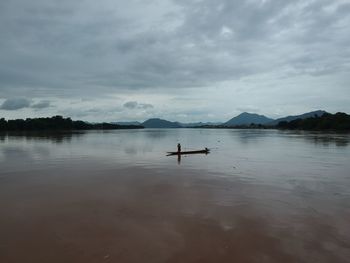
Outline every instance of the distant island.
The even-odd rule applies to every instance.
[[[0,119],[0,131],[18,131],[56,130],[81,130],[104,129],[102,130],[111,129],[139,129],[145,127],[138,125],[123,125],[108,123],[90,123],[78,120],[79,121],[74,121],[70,118],[65,118],[61,116],[53,116],[55,117],[39,118],[16,119],[14,120],[6,120],[3,118]]]
[[[284,117],[275,120],[262,115],[244,112],[224,123],[213,123],[209,122],[187,123],[173,122],[158,118],[149,119],[143,122],[131,122],[91,123],[79,120],[74,121],[70,118],[65,118],[61,116],[57,116],[44,118],[33,118],[10,120],[0,119],[0,131],[54,130],[68,130],[117,129],[131,129],[154,128],[222,128],[226,129],[228,128],[237,129],[241,128],[250,129],[279,129],[302,130],[350,130],[350,115],[339,112],[335,114],[331,114],[320,110],[297,115]]]

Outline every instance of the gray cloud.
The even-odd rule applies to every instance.
[[[0,109],[5,110],[13,111],[25,108],[32,108],[38,110],[50,107],[51,105],[50,101],[46,100],[39,101],[35,103],[32,102],[32,100],[24,98],[11,98],[7,99],[1,104]]]
[[[140,105],[139,103],[139,108],[144,109],[151,109],[155,107],[151,104],[146,104],[148,103],[145,104],[141,103]]]
[[[125,103],[124,102],[123,107],[124,107],[128,109],[137,109],[135,108],[142,109],[151,109],[155,107],[151,104],[145,103],[139,103],[136,101],[129,101]]]
[[[251,105],[250,98],[256,98],[262,91],[271,96],[260,96],[260,101],[255,101],[253,107],[260,109],[266,105],[272,105],[283,100],[285,105],[291,103],[283,93],[286,86],[290,86],[297,97],[307,97],[306,84],[310,93],[317,93],[327,77],[328,89],[324,89],[322,95],[330,98],[323,108],[336,108],[344,94],[333,90],[340,90],[350,96],[347,88],[349,79],[343,76],[350,70],[350,3],[342,0],[300,0],[290,1],[268,0],[216,0],[173,0],[125,1],[106,0],[101,3],[91,0],[74,1],[34,0],[13,0],[0,2],[0,54],[2,62],[0,66],[0,97],[32,97],[37,100],[51,98],[63,99],[72,98],[104,98],[112,94],[128,95],[132,92],[139,94],[177,94],[181,92],[194,99],[207,91],[209,99],[221,92],[221,100],[225,100],[224,89],[216,89],[229,81],[233,95],[236,86],[245,93],[239,99],[248,100],[241,105]],[[314,100],[293,100],[293,108],[308,108]],[[150,109],[155,102],[150,97],[149,104],[123,105],[128,109],[138,108]],[[272,85],[261,85],[261,76]],[[233,102],[226,104],[222,112],[227,112]],[[346,104],[342,102],[341,108],[350,109]],[[188,111],[196,111],[188,106]]]
[[[242,107],[237,107],[237,111],[242,112],[258,113],[259,113],[259,109],[253,106],[248,106],[250,105]]]
[[[123,106],[126,108],[131,109],[135,109],[138,105],[139,104],[135,101],[128,101],[130,102],[126,102]]]
[[[31,108],[38,109],[42,109],[50,107],[51,105],[50,101],[44,100],[31,105]]]
[[[288,66],[301,73],[313,72],[337,65],[336,71],[348,69],[347,58],[350,52],[347,44],[350,39],[346,33],[346,26],[349,21],[349,4],[338,1],[251,1],[208,0],[198,1],[166,1],[160,8],[156,6],[159,1],[152,1],[148,9],[150,13],[140,17],[138,12],[147,7],[141,3],[133,3],[120,5],[127,15],[123,14],[111,0],[102,5],[86,0],[82,6],[65,1],[59,5],[54,1],[32,1],[16,0],[3,2],[1,10],[1,30],[3,43],[1,50],[3,61],[0,71],[3,89],[24,86],[31,90],[40,91],[41,86],[45,92],[55,89],[78,90],[84,89],[92,93],[96,85],[107,86],[109,91],[126,88],[131,89],[162,87],[182,87],[210,85],[218,81],[234,79],[253,74],[278,70],[282,66]],[[333,45],[342,46],[343,50],[335,49]],[[301,60],[305,57],[304,63],[292,63]],[[173,15],[173,19],[168,19],[170,11]],[[11,44],[16,42],[17,50]]]
[[[2,104],[0,107],[0,109],[7,110],[16,110],[20,109],[27,108],[30,106],[31,101],[27,99],[23,98],[14,98],[12,99],[6,99]]]

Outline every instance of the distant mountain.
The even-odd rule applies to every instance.
[[[253,123],[256,124],[266,124],[271,122],[274,121],[274,120],[263,115],[261,115],[250,113],[244,112],[237,116],[224,123],[223,126],[232,126],[249,125]]]
[[[172,122],[165,120],[157,118],[151,118],[153,119],[149,119],[142,123],[140,124],[146,128],[181,128],[182,126],[177,122]]]
[[[203,122],[185,123],[173,122],[166,120],[158,118],[152,118],[145,121],[143,123],[135,121],[114,122],[113,124],[124,125],[133,125],[142,126],[146,128],[178,128],[199,127],[206,126],[215,127],[215,126],[219,127],[232,126],[230,127],[239,126],[248,126],[253,123],[257,125],[261,124],[267,126],[273,126],[277,125],[280,121],[285,121],[289,122],[298,119],[304,119],[317,116],[321,116],[327,112],[322,110],[318,110],[299,115],[283,117],[275,120],[262,115],[252,113],[244,112],[224,123],[218,122]]]
[[[328,113],[326,111],[320,110],[316,110],[318,111],[314,111],[306,113],[299,115],[297,115],[289,116],[277,119],[271,122],[267,123],[269,125],[277,125],[279,122],[284,121],[290,122],[291,121],[298,119],[306,119],[308,118],[317,116],[318,117],[322,116],[324,113]]]
[[[141,125],[141,123],[137,121],[126,121],[124,122],[112,122],[113,124],[124,125]]]

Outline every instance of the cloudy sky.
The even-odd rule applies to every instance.
[[[158,117],[180,121],[224,121],[243,111],[248,111],[275,117],[322,109],[332,112],[342,111],[350,113],[350,0],[214,0],[78,0],[0,0],[0,117],[13,118],[60,115],[91,121],[144,120],[150,117]]]

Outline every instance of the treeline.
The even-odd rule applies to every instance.
[[[285,121],[280,122],[276,127],[279,129],[303,130],[350,130],[350,115],[343,113],[339,112],[335,114],[325,113],[321,116],[317,117],[317,116],[305,119],[297,119],[289,122]]]
[[[80,130],[103,129],[134,129],[143,128],[142,126],[132,125],[122,125],[107,123],[89,123],[82,121],[74,121],[69,118],[64,118],[61,116],[53,116],[55,117],[39,118],[16,119],[14,120],[6,120],[3,118],[0,119],[0,131],[11,131],[44,130]]]

